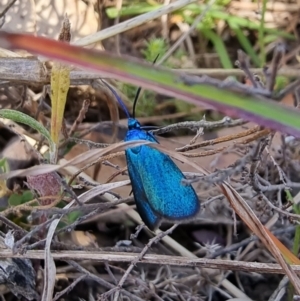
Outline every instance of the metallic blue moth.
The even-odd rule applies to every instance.
[[[143,221],[151,230],[158,228],[162,220],[167,220],[172,222],[176,222],[189,219],[195,216],[201,207],[196,193],[191,185],[185,185],[182,181],[185,177],[181,171],[169,156],[156,149],[146,145],[142,145],[125,150],[128,172],[132,186],[132,190],[135,200],[137,210]],[[154,136],[149,132],[143,130],[140,124],[135,118],[131,118],[125,106],[120,98],[113,89],[109,87],[126,113],[128,118],[128,130],[124,141],[143,140],[158,143]],[[133,111],[134,113],[136,101],[138,97],[137,96],[134,105]]]

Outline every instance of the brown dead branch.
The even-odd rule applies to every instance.
[[[280,274],[286,274],[278,264],[251,262],[237,261],[216,259],[198,258],[191,258],[176,256],[172,256],[153,254],[148,254],[143,257],[140,262],[142,264],[166,265],[205,268],[239,271],[250,272]],[[130,263],[136,259],[137,253],[116,253],[108,252],[106,253],[97,251],[93,252],[89,251],[52,251],[53,260],[89,260],[94,262],[125,263]],[[5,250],[0,252],[0,258],[15,258],[44,259],[44,251],[42,250],[27,251],[26,255],[14,254],[9,250]],[[300,265],[291,265],[291,269],[300,275]]]

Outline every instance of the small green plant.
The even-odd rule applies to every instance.
[[[266,0],[263,1],[260,21],[252,20],[234,15],[227,12],[227,6],[230,2],[230,0],[219,0],[214,3],[206,13],[201,22],[197,25],[197,29],[202,33],[205,38],[213,44],[215,50],[219,56],[221,64],[223,68],[233,68],[232,63],[228,52],[220,35],[216,34],[217,22],[222,21],[226,23],[234,36],[236,37],[243,49],[252,60],[252,64],[256,67],[260,67],[265,64],[266,61],[265,48],[268,44],[278,39],[278,37],[283,37],[287,39],[295,39],[294,36],[281,30],[274,28],[269,28],[265,26],[264,18],[266,10]],[[182,17],[183,21],[189,24],[193,24],[195,18],[205,10],[206,6],[209,1],[205,1],[205,4],[199,4],[193,3],[173,13]],[[119,15],[124,16],[130,16],[137,15],[152,11],[160,7],[160,5],[146,2],[127,5],[123,5]],[[249,31],[254,31],[258,34],[259,52],[256,52],[252,43],[249,39],[248,36]],[[119,13],[114,6],[106,9],[107,15],[111,18],[115,18]]]
[[[7,162],[6,158],[2,158],[1,160],[0,158],[0,173],[5,173],[9,171],[9,166]]]
[[[22,194],[13,193],[9,198],[8,200],[8,204],[11,206],[17,206],[28,202],[34,199],[34,196],[30,190],[26,190],[22,192]]]
[[[146,46],[144,50],[142,50],[142,53],[147,61],[152,62],[154,61],[158,54],[160,57],[162,56],[166,53],[168,49],[168,45],[164,39],[162,38],[151,38],[150,40],[146,42]]]
[[[7,196],[12,192],[7,188],[6,181],[1,179],[0,182],[0,197],[3,197]],[[6,158],[2,158],[0,161],[0,173],[5,173],[9,171],[9,166],[7,162]]]

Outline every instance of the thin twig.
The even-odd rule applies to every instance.
[[[79,277],[63,290],[58,293],[56,293],[55,298],[54,296],[53,301],[56,301],[57,300],[65,294],[68,294],[71,290],[75,289],[74,288],[78,283],[88,277],[86,276],[88,275],[84,274]]]
[[[189,30],[182,34],[180,37],[168,50],[160,59],[157,63],[157,65],[160,65],[161,64],[178,48],[187,37],[198,25],[205,16],[215,2],[217,0],[210,0],[209,2],[198,17],[195,18],[193,23],[190,27]]]
[[[119,23],[120,19],[120,13],[122,6],[122,2],[124,1],[120,0],[116,0],[116,5],[117,15],[114,21],[114,24],[115,26]],[[115,45],[116,53],[119,55],[121,55],[120,46],[120,36],[121,35],[117,34],[115,36]]]
[[[79,265],[79,264],[73,261],[70,260],[66,262],[70,263],[69,264],[82,273],[84,273],[87,277],[105,287],[105,288],[112,289],[114,288],[114,286],[108,282],[99,277],[98,277]],[[130,293],[125,290],[122,290],[122,293],[127,296],[131,298],[131,300],[142,301],[143,301],[142,299]]]
[[[241,125],[247,122],[241,119],[232,120],[230,117],[225,117],[220,120],[211,122],[212,121],[207,121],[203,119],[199,121],[189,121],[181,122],[173,124],[154,130],[151,131],[152,133],[157,135],[162,134],[181,129],[183,129],[198,130],[199,128],[208,129],[214,129],[222,127],[232,127]]]
[[[289,282],[289,278],[286,276],[284,276],[280,282],[277,288],[276,289],[272,294],[268,300],[269,301],[278,301],[283,299],[281,298],[285,295],[286,291],[286,288]]]
[[[88,149],[95,148],[104,148],[109,146],[112,144],[102,143],[96,143],[92,141],[88,140],[80,139],[71,137],[70,136],[69,141],[77,142],[76,143],[80,144],[84,144],[88,146],[90,148]]]
[[[85,166],[81,168],[74,174],[72,176],[68,181],[69,185],[74,181],[76,177],[80,175],[80,173],[84,172],[86,169],[104,161],[106,161],[112,159],[116,157],[122,156],[124,155],[124,151],[120,151],[122,152],[118,152],[101,157],[95,161],[90,163]]]
[[[191,258],[185,257],[154,254],[146,254],[139,264],[154,264],[159,266],[164,265],[179,266],[217,269],[250,272],[280,274],[285,274],[282,268],[279,264],[264,263],[258,262],[250,262],[230,260],[199,258]],[[89,260],[95,262],[124,263],[130,263],[137,259],[137,253],[102,252],[97,251],[93,252],[84,250],[85,251],[67,251],[56,251],[52,253],[54,260],[62,261],[63,260]],[[27,251],[24,255],[11,253],[11,250],[2,250],[0,254],[0,258],[18,258],[22,259],[26,258],[31,259],[44,259],[44,250],[33,250]],[[299,274],[300,274],[300,265],[291,265],[291,268]],[[111,286],[109,287],[113,289],[115,287]]]
[[[262,96],[271,98],[272,97],[272,93],[264,88],[259,86],[255,87],[243,84],[231,78],[227,79],[223,81],[206,76],[206,75],[199,77],[191,75],[184,74],[180,74],[178,78],[178,81],[182,82],[187,85],[191,86],[199,84],[206,84],[215,87],[237,92],[244,93],[247,95],[255,95],[257,98],[260,94]]]
[[[266,88],[271,92],[274,90],[275,82],[278,70],[279,69],[281,60],[285,52],[285,46],[282,44],[280,44],[276,46],[275,49],[271,65],[269,69],[270,75],[269,79],[266,84]]]
[[[78,219],[71,224],[64,227],[58,230],[57,230],[55,234],[57,235],[64,232],[68,232],[74,229],[76,226],[100,213],[107,211],[107,210],[116,205],[128,202],[133,200],[133,197],[128,197],[128,198],[115,201],[111,203],[105,203],[105,206],[93,205],[93,204],[80,207],[80,208],[77,207],[70,209],[70,211],[63,209],[56,208],[55,211],[63,213],[64,215],[74,211],[80,210],[81,211],[85,209],[89,210],[93,210],[91,212],[78,218]],[[44,245],[46,240],[44,239],[40,239],[40,240],[26,247],[27,250],[32,249],[34,249],[40,247]]]
[[[15,3],[17,0],[12,0],[4,9],[0,14],[0,18],[2,18]]]
[[[26,235],[28,232],[20,227],[21,226],[16,225],[15,223],[11,221],[1,214],[0,215],[0,221],[4,223],[8,228],[19,231],[19,232],[23,234],[21,235]]]
[[[72,136],[75,131],[80,123],[83,121],[88,110],[90,104],[90,100],[89,99],[85,99],[83,102],[82,107],[79,113],[70,130],[69,131],[68,135],[69,137]]]
[[[250,237],[245,239],[237,243],[231,245],[225,248],[220,248],[218,249],[210,255],[206,257],[211,259],[216,258],[220,256],[222,256],[226,254],[231,253],[240,248],[245,246],[254,241],[258,241],[260,239],[256,236],[252,236]],[[295,230],[295,226],[291,226],[284,228],[280,228],[273,231],[271,232],[275,235],[285,234],[296,231]]]
[[[249,79],[251,83],[254,88],[258,88],[258,83],[255,79],[254,75],[250,70],[249,58],[245,53],[244,51],[240,50],[237,51],[238,57],[238,61],[236,62],[236,66],[240,68],[245,74],[248,79]]]
[[[173,230],[179,225],[175,224],[173,226],[166,231],[165,232],[161,232],[156,236],[149,240],[148,244],[147,244],[139,255],[133,260],[116,287],[105,294],[105,296],[109,296],[111,293],[115,292],[114,301],[118,301],[119,299],[119,294],[122,287],[128,276],[137,263],[142,260],[144,256],[148,251],[151,248],[152,244],[159,242],[162,238],[169,234],[173,232]]]
[[[259,131],[260,129],[259,125],[254,127],[249,129],[245,131],[220,137],[215,139],[203,141],[199,143],[190,145],[186,145],[182,147],[176,148],[176,151],[183,152],[207,146],[210,146],[234,140],[250,135]]]
[[[28,240],[35,235],[35,234],[40,232],[42,230],[40,229],[45,229],[45,225],[46,226],[56,219],[58,218],[54,216],[54,217],[37,226],[32,230],[29,232],[19,240],[15,242],[13,249],[13,251],[15,254],[18,250],[26,240]]]

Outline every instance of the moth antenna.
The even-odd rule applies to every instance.
[[[102,81],[109,89],[113,94],[117,100],[119,104],[120,104],[128,119],[130,118],[130,115],[123,101],[122,100],[116,92],[109,84],[102,80]]]
[[[153,64],[155,64],[160,54],[157,54],[157,55],[153,61]]]
[[[135,120],[135,111],[137,102],[141,91],[141,87],[139,87],[136,93],[135,98],[133,103],[133,107],[132,116]],[[159,53],[155,58],[153,62],[153,64],[155,64],[159,56]]]
[[[135,120],[135,111],[137,102],[141,91],[141,87],[140,86],[137,90],[133,104],[133,108],[132,115]]]

